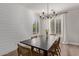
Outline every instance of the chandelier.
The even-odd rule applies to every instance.
[[[49,10],[49,4],[47,4],[47,12],[44,12],[44,11],[41,13],[40,17],[41,19],[52,19],[52,17],[57,16],[56,12],[53,9]],[[49,12],[49,11],[51,11]],[[50,13],[51,12],[51,13]]]
[[[52,19],[54,16],[54,18],[59,15],[66,13],[69,13],[66,11],[58,12],[58,14],[55,10],[54,12],[54,9],[49,10],[49,4],[47,2],[47,10],[46,11],[48,12],[45,12],[43,11],[40,16],[41,19]]]

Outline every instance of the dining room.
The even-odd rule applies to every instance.
[[[79,38],[78,33],[79,35],[78,31],[79,27],[78,29],[79,19],[78,21],[79,15],[79,4],[73,3],[3,3],[1,4],[0,2],[0,55],[5,56],[66,56],[79,55],[78,51],[79,47],[79,40],[78,40]]]

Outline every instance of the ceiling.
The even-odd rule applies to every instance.
[[[52,9],[58,12],[65,10],[77,8],[79,7],[79,3],[48,3],[49,9],[49,10]],[[47,9],[47,4],[45,3],[27,3],[23,5],[26,5],[24,6],[35,12],[40,12],[48,10]]]

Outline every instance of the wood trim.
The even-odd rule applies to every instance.
[[[62,44],[66,44],[77,45],[79,46],[79,43],[73,42],[62,42]]]

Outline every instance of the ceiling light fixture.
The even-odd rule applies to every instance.
[[[41,19],[52,19],[52,18],[57,16],[58,15],[64,14],[65,13],[69,13],[64,11],[65,12],[58,12],[58,14],[55,10],[54,12],[54,9],[49,10],[49,6],[48,2],[46,8],[47,6],[47,10],[46,11],[48,12],[44,12],[44,10],[40,16]]]
[[[56,12],[52,8],[51,11],[49,10],[49,4],[47,3],[47,12],[46,13],[43,11],[42,14],[40,16],[41,19],[51,19],[52,17],[57,15]],[[50,13],[51,12],[51,13]]]

